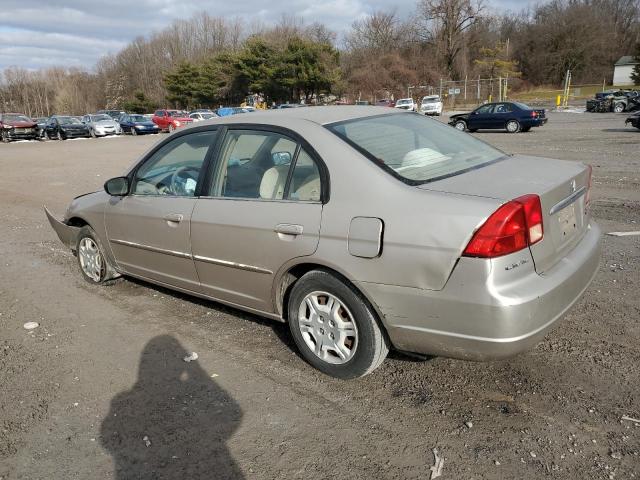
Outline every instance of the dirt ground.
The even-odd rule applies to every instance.
[[[296,354],[287,326],[129,279],[107,287],[93,287],[82,280],[74,257],[60,244],[41,210],[44,203],[61,216],[72,196],[99,189],[107,178],[118,175],[160,136],[0,144],[0,464],[0,479],[224,479],[228,478],[263,479],[429,479],[434,447],[445,460],[441,479],[545,478],[574,479],[640,478],[640,423],[621,419],[625,416],[640,419],[640,237],[605,236],[600,272],[589,289],[556,330],[530,352],[506,361],[479,364],[437,357],[422,362],[393,352],[381,368],[363,379],[348,382],[331,379],[311,368]],[[525,134],[479,133],[480,138],[507,151],[586,162],[594,166],[594,216],[605,232],[640,230],[640,131],[624,127],[624,114],[551,114],[549,125]],[[197,351],[199,360],[186,364],[181,358]],[[39,322],[35,331],[23,329],[24,322]]]

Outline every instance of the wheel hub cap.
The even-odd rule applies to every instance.
[[[357,348],[358,336],[357,328],[352,315],[343,303],[334,295],[324,292],[312,292],[303,299],[299,309],[298,320],[300,331],[306,344],[315,355],[324,361],[333,364],[342,364],[348,362],[353,356]]]
[[[81,267],[84,273],[90,278],[96,282],[99,282],[103,273],[104,263],[100,252],[96,243],[90,237],[85,237],[80,241],[78,254]]]

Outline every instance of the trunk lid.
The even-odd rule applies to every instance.
[[[534,157],[516,155],[490,165],[434,182],[420,185],[422,189],[497,199],[506,202],[526,194],[537,194],[540,198],[543,214],[543,239],[530,247],[537,273],[542,274],[566,256],[582,238],[588,228],[589,216],[585,203],[589,186],[589,168],[581,163]]]

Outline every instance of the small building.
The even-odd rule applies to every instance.
[[[613,85],[633,85],[634,83],[631,78],[632,72],[636,65],[640,64],[638,57],[630,56],[623,56],[615,63],[614,68]]]

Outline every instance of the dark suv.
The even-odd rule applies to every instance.
[[[0,115],[0,129],[2,141],[6,143],[12,140],[33,140],[38,138],[39,134],[37,123],[25,115],[17,113],[4,113]]]

